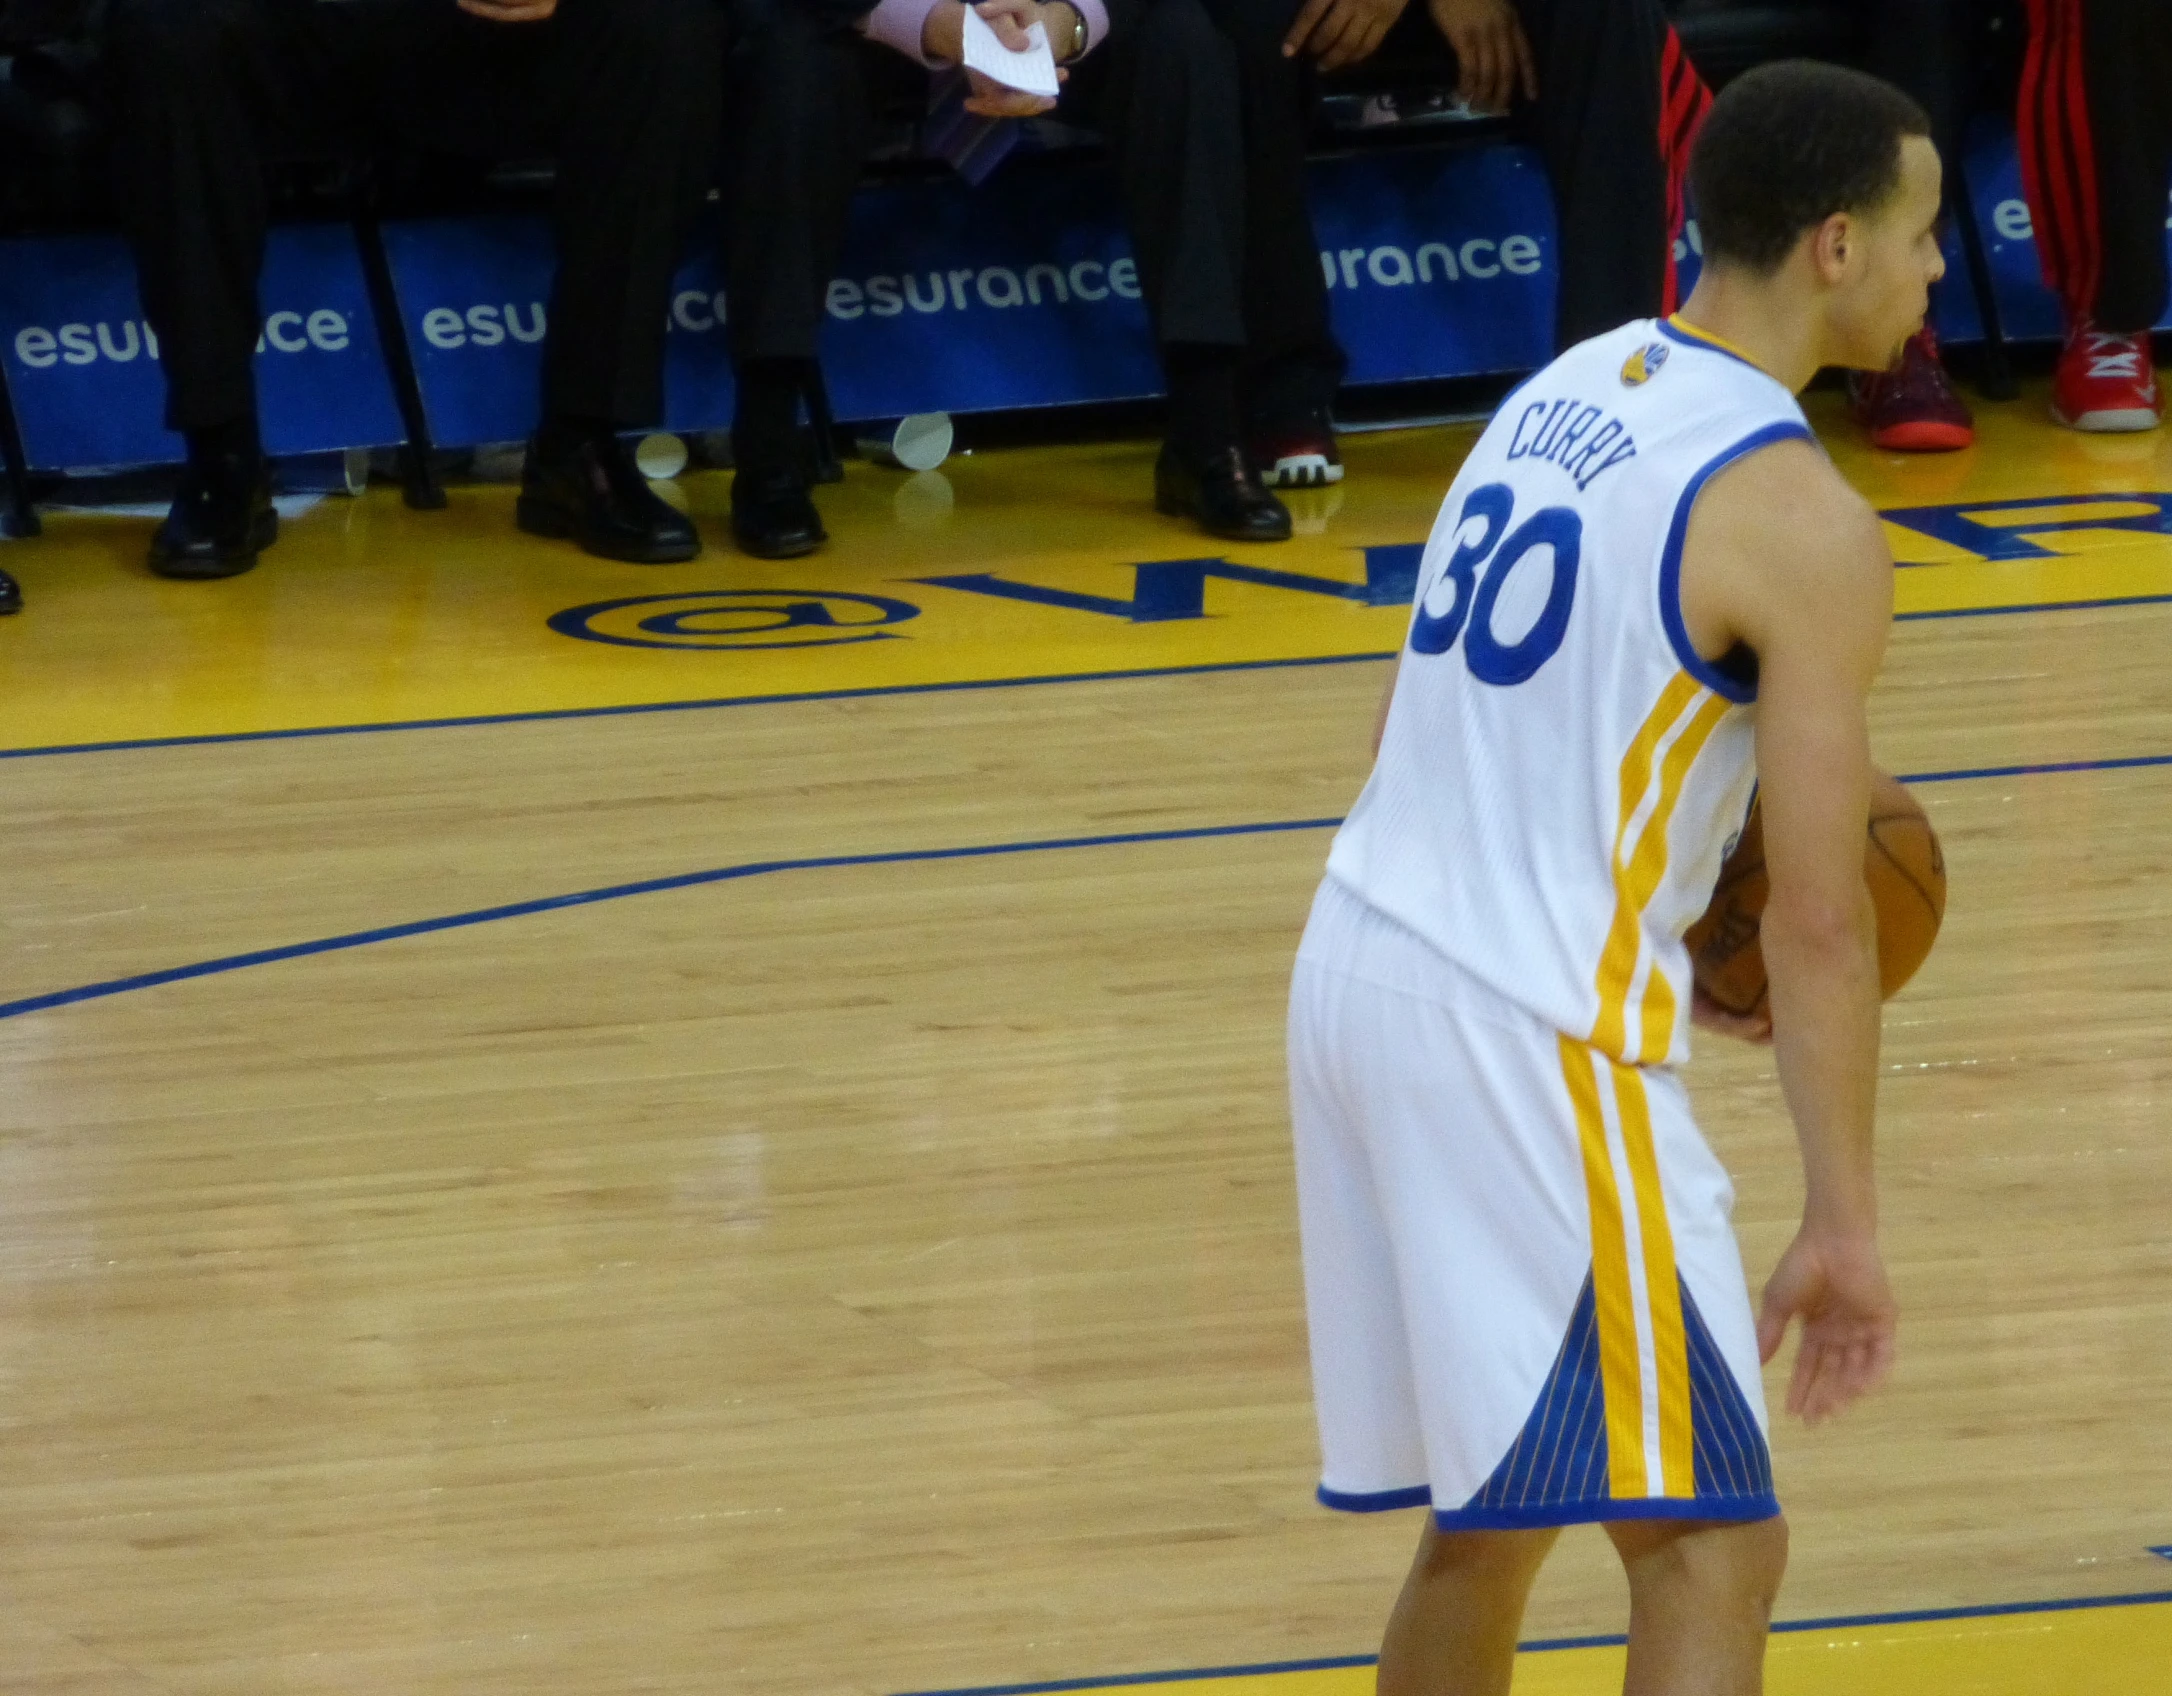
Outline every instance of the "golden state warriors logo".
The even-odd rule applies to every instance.
[[[698,591],[624,598],[569,609],[550,618],[548,627],[560,635],[619,646],[706,651],[795,648],[890,640],[895,633],[885,628],[918,617],[917,606],[887,597],[851,593],[751,589]]]
[[[1655,341],[1639,349],[1626,360],[1620,372],[1621,383],[1627,387],[1639,387],[1656,375],[1668,359],[1670,351],[1666,343]]]

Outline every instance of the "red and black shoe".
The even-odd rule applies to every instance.
[[[2147,333],[2129,334],[2104,330],[2084,321],[2071,328],[2055,372],[2052,407],[2053,417],[2061,424],[2084,432],[2128,432],[2152,430],[2162,422],[2162,402],[2154,371],[2151,338]]]
[[[1896,365],[1882,373],[1850,373],[1848,388],[1852,412],[1869,433],[1872,445],[1882,451],[1915,453],[1956,451],[1973,445],[1972,413],[1951,383],[1940,358],[1935,332],[1926,327],[1908,340]]]
[[[1331,423],[1324,408],[1287,427],[1265,431],[1254,437],[1249,446],[1249,457],[1263,483],[1270,488],[1318,488],[1342,482],[1345,471]]]

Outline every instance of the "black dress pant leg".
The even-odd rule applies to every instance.
[[[633,425],[660,412],[664,327],[679,248],[708,184],[719,118],[722,21],[714,0],[567,0],[548,24],[504,24],[469,16],[444,0],[114,0],[108,31],[119,202],[136,251],[147,316],[161,338],[171,428],[199,431],[245,419],[255,410],[251,361],[259,332],[258,281],[266,239],[266,164],[285,153],[348,143],[381,127],[414,142],[477,157],[548,151],[559,161],[559,261],[544,379],[546,411]]]
[[[1106,136],[1132,232],[1145,302],[1159,342],[1242,351],[1250,341],[1247,313],[1248,186],[1244,80],[1237,45],[1219,28],[1205,0],[1132,0],[1111,7],[1111,32],[1105,44],[1078,70],[1072,104],[1085,110]],[[1306,256],[1317,277],[1316,250]]]
[[[723,108],[724,13],[715,0],[561,0],[540,81],[557,173],[555,216],[558,252],[543,380],[544,416],[602,421],[621,428],[654,423],[662,416],[666,328],[673,279],[714,177]]]
[[[1245,153],[1245,195],[1242,299],[1247,343],[1246,407],[1252,429],[1267,436],[1331,404],[1348,362],[1331,331],[1329,300],[1306,195],[1307,128],[1312,90],[1310,60],[1286,57],[1281,48],[1297,10],[1297,0],[1208,0],[1211,14],[1236,51]]]
[[[258,286],[267,229],[266,164],[279,153],[334,142],[359,119],[386,8],[376,4],[318,5],[312,0],[113,0],[106,39],[117,202],[135,255],[145,313],[161,342],[169,428],[188,432],[233,425],[254,417],[253,353],[261,330]]]
[[[544,416],[625,427],[654,423],[663,411],[662,371],[672,278],[713,177],[721,119],[725,18],[716,0],[564,0],[547,23],[509,24],[468,16],[444,0],[397,0],[430,8],[429,51],[397,54],[379,96],[386,124],[413,143],[474,159],[546,154],[555,162],[558,265],[552,288],[542,387]]]
[[[1855,0],[1855,9],[1867,27],[1865,68],[1913,97],[1931,119],[1933,140],[1946,167],[1948,184],[1954,183],[1976,82],[1978,49],[1983,33],[1984,0]]]
[[[729,136],[727,148],[729,330],[735,363],[816,359],[827,292],[842,249],[851,202],[871,142],[870,84],[885,71],[917,77],[909,62],[788,0],[740,0],[731,51]]]
[[[1515,0],[1534,56],[1539,92],[1529,117],[1553,189],[1560,237],[1560,278],[1555,336],[1561,348],[1663,309],[1669,241],[1667,165],[1660,146],[1666,23],[1657,0]]]

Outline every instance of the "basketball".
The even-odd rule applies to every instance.
[[[1880,771],[1874,777],[1866,840],[1865,876],[1876,909],[1881,992],[1888,999],[1911,979],[1929,953],[1942,921],[1946,898],[1946,876],[1941,847],[1924,811],[1900,781]],[[1768,892],[1763,846],[1761,807],[1754,802],[1739,840],[1724,865],[1706,913],[1685,933],[1697,987],[1726,1011],[1740,1015],[1756,1014],[1764,1004],[1768,988],[1758,929]]]

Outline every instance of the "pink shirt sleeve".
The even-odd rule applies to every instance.
[[[864,35],[931,69],[942,68],[940,62],[929,59],[923,53],[921,43],[927,18],[939,0],[881,0],[860,24]],[[1077,9],[1087,28],[1086,52],[1091,52],[1107,35],[1109,24],[1104,0],[1068,0]],[[1051,43],[1060,51],[1064,43]]]

